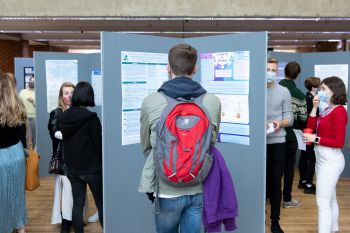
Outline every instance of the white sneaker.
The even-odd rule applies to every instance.
[[[287,202],[283,201],[283,208],[296,208],[304,204],[298,200],[294,199],[293,199],[289,202]]]
[[[89,217],[88,220],[89,223],[97,222],[99,220],[98,213],[97,211],[96,213]]]

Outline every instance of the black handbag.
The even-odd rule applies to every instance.
[[[51,159],[49,163],[49,174],[58,174],[63,175],[62,163],[63,159],[62,143],[61,140],[58,144],[58,147],[56,153],[52,153],[52,155]]]

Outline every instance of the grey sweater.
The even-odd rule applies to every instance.
[[[289,125],[284,125],[284,127],[293,125],[293,115],[291,101],[291,97],[290,93],[287,88],[283,87],[276,83],[270,88],[267,88],[267,123],[270,123],[274,121],[280,121],[284,119],[288,119]],[[278,132],[274,132],[267,135],[267,144],[284,143],[286,134],[285,129],[281,128]]]

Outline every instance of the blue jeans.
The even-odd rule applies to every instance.
[[[180,233],[200,233],[202,222],[203,198],[203,194],[197,194],[195,195],[187,195],[174,198],[159,198],[160,213],[155,214],[155,220],[157,233],[178,233],[180,228]]]

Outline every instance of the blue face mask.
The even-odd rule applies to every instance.
[[[317,95],[319,96],[320,100],[319,109],[320,113],[324,111],[328,106],[329,108],[329,102],[330,98],[325,91],[319,91]]]
[[[271,83],[275,81],[276,77],[276,73],[271,71],[267,71],[266,75],[267,83]]]

